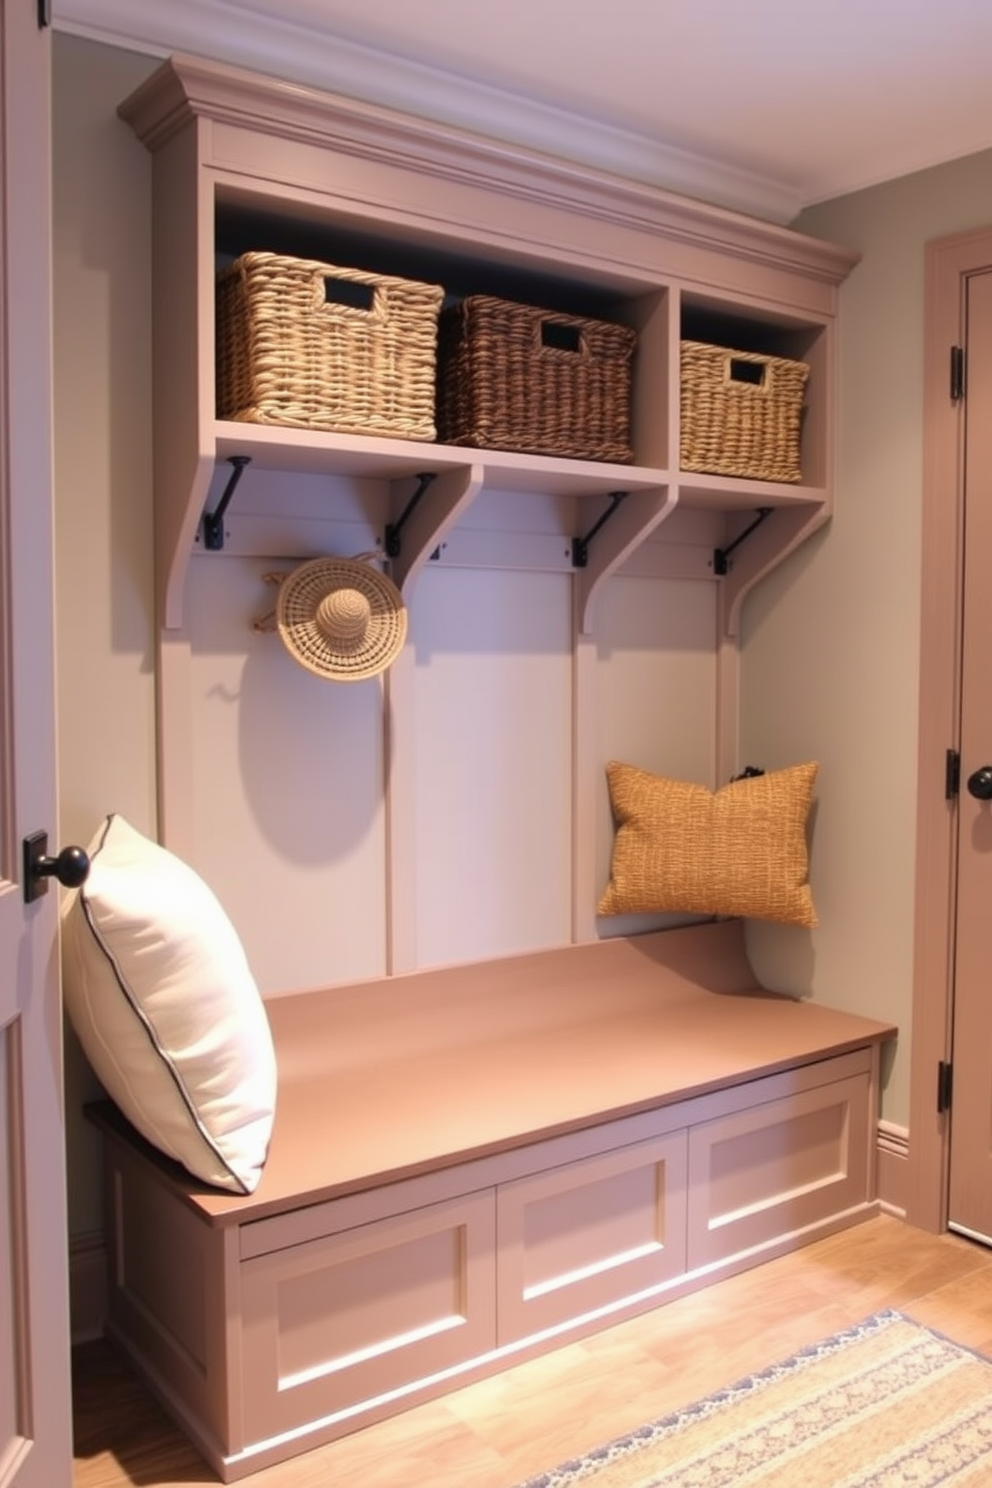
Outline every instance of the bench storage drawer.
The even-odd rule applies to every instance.
[[[686,1132],[679,1131],[500,1185],[497,1196],[499,1341],[502,1345],[569,1321],[654,1288],[680,1275],[685,1269]]]
[[[495,1345],[495,1302],[491,1281],[495,1245],[494,1198],[491,1189],[245,1260],[241,1265],[245,1415],[254,1435],[270,1437],[342,1412],[489,1352]]]
[[[689,1134],[688,1266],[693,1270],[792,1237],[800,1244],[805,1231],[862,1206],[869,1188],[869,1153],[865,1138],[870,1129],[868,1109],[868,1051],[829,1062],[838,1077],[694,1126]]]

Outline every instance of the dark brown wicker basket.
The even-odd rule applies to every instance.
[[[433,441],[438,316],[444,294],[440,286],[269,253],[244,253],[217,276],[217,414],[222,419]]]
[[[601,461],[630,462],[632,363],[637,334],[628,327],[542,310],[484,295],[470,296],[440,314],[437,436],[443,443]]]
[[[685,470],[788,483],[801,480],[800,441],[803,400],[810,368],[802,362],[686,340],[681,342],[681,468]]]

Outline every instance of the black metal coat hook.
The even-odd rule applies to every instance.
[[[214,512],[204,512],[202,520],[203,547],[209,551],[221,551],[224,546],[224,516],[245,468],[251,463],[251,457],[244,455],[235,455],[228,458],[232,469],[223,493]]]
[[[386,525],[384,537],[385,554],[390,558],[398,557],[401,552],[401,533],[404,526],[428,488],[436,477],[436,472],[424,472],[417,475],[418,486],[407,503],[396,522]]]
[[[713,565],[714,573],[719,576],[726,576],[729,571],[729,558],[731,553],[753,532],[766,520],[774,509],[770,507],[759,507],[755,519],[730,543],[726,547],[715,549],[713,555]]]
[[[629,493],[625,491],[610,492],[610,504],[584,536],[577,536],[572,539],[571,558],[573,568],[585,568],[588,564],[588,550],[590,542],[625,499]]]

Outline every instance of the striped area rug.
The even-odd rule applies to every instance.
[[[652,1423],[585,1456],[529,1480],[522,1488],[750,1488],[937,1488],[992,1488],[992,1363],[894,1311],[886,1311],[668,1417]]]

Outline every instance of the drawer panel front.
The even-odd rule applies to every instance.
[[[854,1076],[694,1127],[689,1135],[689,1186],[688,1265],[690,1270],[778,1240],[864,1204],[869,1200],[868,1078]]]
[[[495,1314],[492,1283],[494,1244],[494,1195],[485,1191],[243,1262],[244,1371],[245,1418],[254,1441],[346,1411],[494,1348]]]
[[[686,1133],[677,1132],[505,1184],[497,1189],[498,1281],[498,1337],[502,1345],[585,1315],[661,1284],[683,1272],[685,1257],[685,1207]]]

